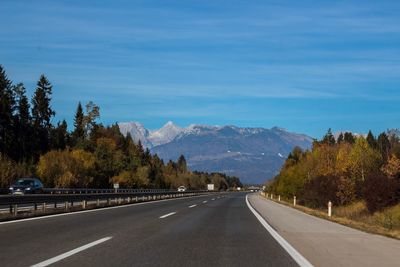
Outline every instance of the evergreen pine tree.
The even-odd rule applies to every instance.
[[[31,159],[32,148],[31,144],[32,140],[32,134],[31,119],[30,110],[29,112],[30,107],[28,99],[26,95],[26,90],[23,84],[19,82],[14,88],[14,90],[16,97],[17,104],[16,109],[16,125],[15,129],[17,136],[18,143],[15,145],[18,146],[17,152],[18,150],[18,157],[17,161],[25,161]]]
[[[65,120],[64,119],[61,123],[59,122],[58,121],[57,127],[52,130],[52,134],[51,143],[52,149],[60,150],[64,150],[67,146],[69,142],[69,135],[67,129],[67,124]]]
[[[84,119],[84,115],[81,103],[79,101],[77,108],[74,119],[74,130],[72,134],[73,137],[73,141],[75,145],[82,142],[85,138],[85,130]]]
[[[342,132],[341,131],[338,137],[337,142],[339,144],[343,142],[344,140],[344,136]]]
[[[371,129],[368,133],[368,134],[366,139],[368,143],[371,148],[376,149],[377,147],[377,142],[374,136],[371,131]]]
[[[185,157],[182,155],[181,155],[178,160],[177,164],[178,170],[181,173],[186,173],[187,171],[187,163]]]
[[[12,82],[8,78],[2,66],[0,64],[0,153],[4,154],[8,156],[12,156],[13,152],[13,146],[15,142],[14,122],[15,98],[12,88]]]
[[[378,151],[379,150],[385,162],[386,162],[389,157],[390,145],[390,141],[386,133],[382,132],[378,137],[377,142]]]
[[[344,141],[350,144],[354,144],[355,143],[355,139],[352,133],[350,132],[345,132],[344,137]]]
[[[322,143],[330,145],[334,145],[336,142],[331,130],[331,128],[329,128],[327,132],[323,138]]]
[[[52,109],[50,103],[51,102],[52,86],[48,80],[44,75],[42,75],[37,83],[37,87],[32,100],[32,121],[35,138],[35,151],[42,153],[48,151],[49,147],[50,132],[52,127],[51,120],[55,113]]]

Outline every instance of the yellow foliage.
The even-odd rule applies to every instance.
[[[118,175],[111,178],[111,182],[114,183],[119,183],[120,187],[131,188],[139,188],[148,186],[149,182],[148,177],[148,167],[139,167],[137,171],[138,172],[130,171],[123,171]]]
[[[358,137],[351,151],[349,161],[350,167],[355,177],[364,181],[367,175],[375,170],[379,169],[379,165],[382,163],[382,158],[379,152],[374,150],[369,146],[367,142],[363,137]]]
[[[94,158],[92,153],[81,150],[75,150],[71,152],[67,150],[62,151],[51,151],[41,156],[37,168],[37,173],[47,187],[87,187],[92,180],[91,173],[94,168]]]
[[[350,162],[350,156],[352,148],[352,146],[348,143],[344,142],[339,145],[339,147],[338,152],[336,158],[336,172],[339,173],[345,173],[349,171],[351,167]]]
[[[400,160],[394,155],[390,157],[386,165],[382,167],[382,171],[388,176],[394,178],[400,175]]]
[[[104,137],[97,139],[97,147],[103,149],[109,150],[110,151],[114,151],[116,148],[116,144],[114,140],[109,138],[105,138]]]

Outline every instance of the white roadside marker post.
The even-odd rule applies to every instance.
[[[273,194],[271,194],[271,200],[273,200]]]
[[[331,217],[332,213],[332,203],[330,200],[328,203],[328,217]]]
[[[293,203],[294,206],[296,206],[296,196],[294,196]]]
[[[279,203],[281,200],[281,196],[279,194],[278,199]]]

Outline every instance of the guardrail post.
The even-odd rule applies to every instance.
[[[82,203],[82,208],[85,209],[86,209],[86,200],[83,200]]]
[[[37,208],[37,203],[34,203],[34,209],[36,212]]]
[[[18,209],[17,204],[14,204],[13,207],[13,215],[16,216],[17,216],[18,212]]]
[[[328,203],[328,217],[331,217],[332,213],[332,203],[330,200]]]
[[[46,203],[44,201],[42,209],[44,213],[45,211],[46,213]]]
[[[136,195],[135,200],[135,202],[138,202],[138,197]]]
[[[296,206],[296,196],[294,196],[293,203],[294,206]]]
[[[68,207],[69,205],[68,201],[65,201],[65,211],[67,212],[68,211]]]
[[[109,197],[107,200],[107,206],[110,206],[111,201]]]
[[[57,202],[54,203],[54,207],[56,210],[57,206]]]
[[[100,205],[100,199],[97,199],[97,203],[96,204],[98,208]]]

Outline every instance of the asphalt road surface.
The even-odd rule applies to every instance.
[[[244,192],[153,202],[63,215],[31,220],[0,224],[0,266],[47,266],[51,264],[55,266],[298,266],[292,258],[261,224],[247,206]]]

